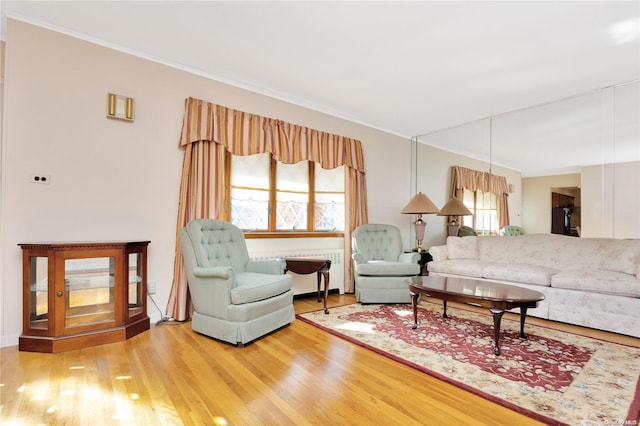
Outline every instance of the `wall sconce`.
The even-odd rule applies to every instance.
[[[108,102],[107,117],[112,118],[119,119],[127,121],[133,121],[133,105],[134,99],[120,95],[109,93],[108,96]]]
[[[513,184],[509,184],[508,187],[508,193],[514,193],[515,191],[515,185]]]

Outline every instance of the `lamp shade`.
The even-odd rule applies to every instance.
[[[472,213],[463,203],[460,199],[454,197],[449,200],[445,205],[438,213],[439,216],[457,216],[472,215]]]
[[[438,213],[439,210],[427,196],[421,192],[420,192],[414,196],[401,212],[403,214],[433,214]]]

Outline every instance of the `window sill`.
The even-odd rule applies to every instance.
[[[244,233],[245,239],[257,239],[280,238],[310,238],[345,237],[343,232],[328,232],[291,231],[270,232],[266,231],[243,231]]]

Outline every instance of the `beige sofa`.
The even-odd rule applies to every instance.
[[[528,310],[529,315],[632,336],[640,337],[640,247],[640,239],[627,240],[604,238],[578,238],[552,234],[533,234],[518,236],[448,237],[446,245],[431,247],[429,251],[433,258],[428,264],[429,274],[468,277],[516,285],[536,290],[544,294],[547,298],[537,308]]]

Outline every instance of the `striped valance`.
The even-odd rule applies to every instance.
[[[270,152],[282,163],[291,164],[304,160],[316,162],[326,169],[330,169],[343,165],[364,173],[364,160],[360,141],[292,124],[279,120],[232,109],[194,98],[187,98],[185,102],[185,111],[180,141],[180,145],[184,146],[197,141],[212,141],[222,145],[234,155],[247,155]]]
[[[480,190],[484,192],[490,192],[498,196],[508,193],[508,186],[506,177],[502,176],[493,175],[487,172],[470,169],[459,166],[452,166],[452,187],[453,191],[463,189],[474,191]]]

